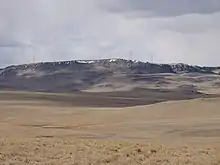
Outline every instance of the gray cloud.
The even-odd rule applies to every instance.
[[[33,45],[27,43],[21,42],[23,41],[18,41],[8,38],[0,38],[0,49],[3,48],[17,48],[28,47],[26,48],[31,47],[33,47]]]
[[[217,45],[220,41],[220,16],[219,7],[220,1],[216,0],[195,0],[191,1],[187,0],[183,1],[160,0],[131,0],[79,0],[21,0],[17,1],[11,0],[0,0],[0,66],[32,62],[33,55],[35,55],[37,61],[71,60],[74,59],[93,59],[117,57],[120,58],[131,58],[139,60],[148,61],[151,59],[151,55],[154,54],[155,62],[165,63],[182,62],[193,64],[208,65],[220,65],[220,47]],[[144,17],[148,14],[155,17]],[[133,56],[128,55],[132,50]]]
[[[218,0],[110,0],[106,0],[102,5],[103,7],[111,12],[121,12],[129,14],[135,14],[139,16],[163,16],[161,17],[168,16],[176,16],[195,13],[200,14],[208,14],[218,12],[220,11],[220,1]]]

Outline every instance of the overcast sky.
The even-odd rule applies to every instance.
[[[118,58],[126,58],[147,61],[151,61],[153,55],[154,62],[163,63],[177,63],[181,62],[185,63],[203,65],[220,65],[220,0],[0,0],[0,67],[12,64],[28,63],[33,61],[34,54],[36,61],[49,61],[83,59]]]

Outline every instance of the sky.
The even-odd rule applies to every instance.
[[[45,61],[74,60],[89,60],[105,58],[124,58],[133,60],[150,61],[157,63],[186,63],[196,65],[216,66],[220,64],[220,0],[0,0],[0,68],[9,65]]]

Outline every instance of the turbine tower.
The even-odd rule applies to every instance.
[[[33,60],[32,58],[34,64],[35,62],[35,54],[33,52]]]
[[[133,51],[129,51],[128,58],[128,60],[132,60],[133,58]]]
[[[151,53],[151,61],[150,61],[153,65],[154,61],[154,55],[155,54]]]
[[[32,63],[36,63],[36,52],[35,54],[36,50],[34,45],[32,48]]]

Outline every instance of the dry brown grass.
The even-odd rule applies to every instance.
[[[169,102],[145,106],[129,108],[82,108],[69,106],[50,101],[24,100],[15,100],[11,99],[0,101],[0,164],[5,165],[21,165],[25,164],[54,165],[100,165],[104,164],[115,165],[134,165],[138,164],[151,165],[180,165],[184,164],[195,165],[220,165],[220,112],[218,107],[220,107],[220,98],[214,99],[199,99],[187,101]]]
[[[0,139],[0,164],[9,165],[21,165],[25,164],[40,165],[98,165],[106,164],[111,165],[134,165],[138,164],[149,165],[186,165],[184,164],[193,165],[218,165],[220,162],[220,148],[212,148],[204,147],[191,148],[186,146],[175,148],[167,148],[161,145],[154,145],[147,143],[142,143],[111,141],[80,140],[54,139],[44,139],[18,139],[14,140],[10,139]]]

